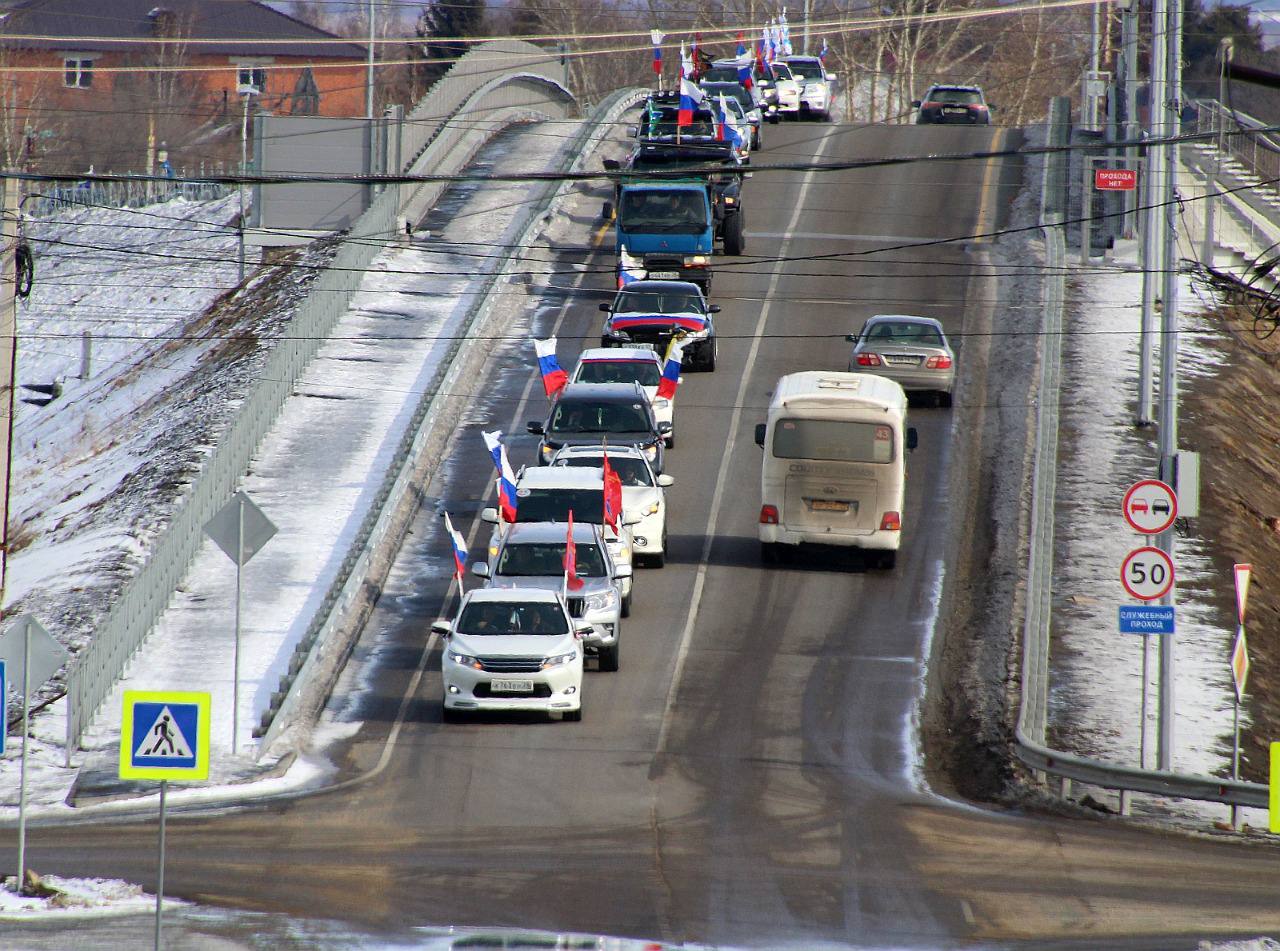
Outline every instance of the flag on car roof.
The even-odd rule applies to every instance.
[[[738,82],[748,90],[753,87],[752,68],[754,57],[747,49],[743,41],[743,34],[739,33],[735,60]]]
[[[657,76],[661,76],[662,70],[662,55],[661,44],[664,39],[664,34],[660,31],[655,29],[650,31],[653,48],[653,70]]]
[[[576,591],[581,589],[585,583],[577,576],[576,544],[573,537],[574,522],[572,508],[568,513],[568,521],[566,545],[563,563],[565,574],[564,586],[566,591]]]
[[[722,140],[726,139],[732,143],[735,148],[742,148],[744,141],[742,133],[738,126],[738,119],[728,106],[725,96],[722,92],[720,98],[721,111],[723,119],[723,133],[719,136]]]
[[[643,259],[632,255],[624,248],[618,253],[618,289],[622,288],[629,284],[642,279],[646,274],[643,264]]]
[[[681,128],[689,126],[693,124],[694,109],[706,98],[703,90],[687,78],[682,78],[681,82],[679,106],[677,121],[677,126]]]
[[[822,43],[822,45],[817,55],[820,61],[824,61],[829,49],[826,38],[824,36]]]
[[[546,394],[549,398],[555,396],[568,382],[567,372],[558,364],[556,353],[556,338],[552,337],[543,340],[535,339],[534,343],[539,369]]]
[[[453,525],[447,512],[444,512],[444,518],[446,530],[449,536],[455,563],[455,570],[454,575],[461,585],[466,564],[467,550],[466,542],[461,534]]]
[[[684,42],[682,41],[680,47],[680,59],[681,63],[680,70],[680,77],[682,80],[693,76],[694,69],[693,64],[686,49]]]
[[[658,398],[670,399],[674,397],[679,383],[685,341],[683,335],[677,335],[672,337],[666,353],[662,374],[656,394]]]
[[[501,434],[498,430],[491,432],[482,432],[483,437],[498,472],[497,484],[499,500],[499,506],[503,520],[512,524],[516,521],[517,503],[514,474],[507,456],[505,445],[501,444]]]
[[[602,452],[603,484],[603,520],[615,533],[619,531],[619,522],[622,511],[622,485],[620,476],[610,464],[606,449]]]

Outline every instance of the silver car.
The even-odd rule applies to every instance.
[[[495,558],[490,562],[478,562],[472,565],[473,574],[488,579],[487,588],[531,588],[564,592],[570,613],[575,622],[588,622],[593,630],[583,638],[583,646],[591,653],[598,654],[600,671],[618,670],[622,595],[618,584],[631,577],[631,566],[615,564],[598,525],[575,522],[574,531],[578,577],[584,584],[577,590],[565,590],[564,560],[567,536],[567,524],[547,522],[512,525],[506,533]]]
[[[905,315],[876,315],[867,320],[857,335],[847,335],[846,339],[854,344],[848,364],[848,372],[867,372],[886,377],[898,383],[908,392],[924,392],[934,394],[937,405],[951,407],[955,376],[955,354],[948,342],[941,323],[933,318]]]

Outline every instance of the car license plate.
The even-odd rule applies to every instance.
[[[850,502],[838,500],[814,499],[810,499],[809,502],[811,510],[818,511],[847,512],[850,507]]]
[[[885,361],[888,365],[901,366],[919,366],[922,361],[922,357],[911,356],[886,355],[884,357]]]
[[[680,271],[650,271],[648,274],[649,278],[655,280],[680,280]]]
[[[942,111],[946,114],[955,115],[963,115],[968,113],[968,109],[964,107],[944,107]]]
[[[533,691],[534,686],[532,680],[526,679],[495,679],[490,682],[490,689],[494,692],[519,693],[529,693]]]

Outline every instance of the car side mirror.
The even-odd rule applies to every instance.
[[[496,507],[486,507],[481,510],[480,517],[483,522],[491,524],[497,524],[499,520],[498,512]]]
[[[720,305],[716,304],[712,304],[707,307],[709,313],[720,313],[721,309]]]
[[[767,424],[765,423],[761,423],[755,425],[754,434],[755,442],[758,446],[763,447],[765,443]]]
[[[484,561],[478,561],[472,564],[471,570],[474,575],[481,578],[490,578],[491,575],[488,563]]]
[[[633,576],[633,570],[631,565],[625,564],[620,564],[615,566],[613,576],[614,580],[624,580]]]
[[[656,479],[656,484],[660,487],[666,488],[671,486],[676,482],[673,476],[664,473],[657,476]]]
[[[598,311],[608,313],[611,308],[611,304],[608,302],[601,302],[598,306]]]
[[[588,636],[594,633],[594,625],[586,622],[578,621],[574,621],[574,632],[578,637]]]
[[[526,424],[526,429],[529,434],[538,435],[544,435],[544,424],[540,422],[531,421]]]
[[[825,80],[830,83],[836,82],[838,78],[837,74],[831,73],[825,73]]]
[[[908,451],[914,451],[918,445],[918,435],[915,427],[908,427],[906,437],[906,444]]]
[[[661,435],[668,435],[674,430],[671,422],[664,421],[657,424],[657,432]]]
[[[627,129],[627,135],[633,138],[638,137],[639,133],[639,126],[628,126]]]
[[[996,107],[994,104],[988,103],[986,104],[988,111],[992,112],[996,111]]]
[[[854,334],[846,334],[844,339],[848,342],[852,343],[856,343],[858,339],[858,335]]]
[[[441,620],[434,622],[431,626],[431,632],[439,635],[443,638],[448,638],[452,632],[452,626],[450,622]]]
[[[633,513],[625,513],[622,520],[623,526],[631,526],[639,524],[643,519],[640,515]]]
[[[621,168],[621,163],[615,159],[607,158],[602,161],[603,166],[606,171],[619,171]],[[636,132],[632,131],[631,134],[634,136]]]
[[[911,104],[912,108],[918,108],[922,105],[920,100],[912,100]]]

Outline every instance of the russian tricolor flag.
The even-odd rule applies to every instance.
[[[721,140],[729,140],[737,148],[741,148],[743,144],[743,137],[738,128],[736,116],[730,111],[724,94],[720,93],[720,102],[722,122],[718,128],[717,138]]]
[[[517,504],[515,477],[508,458],[505,447],[501,442],[501,432],[495,431],[482,433],[486,445],[493,460],[499,476],[497,483],[500,511],[504,521],[511,523],[516,522]]]
[[[687,78],[682,78],[681,82],[679,106],[677,125],[681,127],[692,125],[694,111],[697,105],[701,103],[705,97],[703,90]]]
[[[467,548],[464,538],[454,527],[447,512],[444,515],[445,526],[451,542],[456,567],[454,574],[461,585],[466,564]]]
[[[670,399],[674,397],[679,382],[685,342],[683,337],[673,337],[669,344],[661,377],[656,394],[658,398]]]
[[[661,44],[665,36],[660,30],[651,30],[651,37],[653,48],[653,70],[660,78],[662,71],[662,55]]]
[[[568,383],[567,372],[559,366],[556,354],[556,337],[543,340],[534,339],[534,344],[541,376],[545,391],[548,398],[555,396]]]
[[[739,32],[735,64],[737,68],[738,81],[749,91],[753,86],[752,72],[753,56],[747,49],[743,41],[743,35]]]

